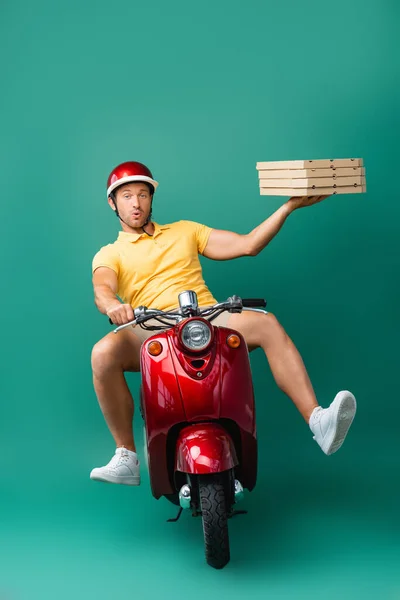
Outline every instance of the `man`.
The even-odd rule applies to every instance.
[[[204,282],[198,254],[217,260],[226,260],[244,256],[255,256],[263,250],[279,231],[290,214],[297,209],[322,201],[327,196],[291,198],[266,220],[248,234],[242,235],[228,231],[212,229],[204,225],[188,221],[181,221],[162,226],[151,220],[153,195],[158,185],[147,166],[137,162],[126,162],[115,168],[110,175],[107,184],[108,203],[120,220],[122,230],[115,242],[101,248],[94,258],[92,267],[95,301],[97,308],[118,326],[134,320],[133,308],[140,305],[165,310],[176,308],[178,295],[183,290],[191,289],[197,293],[199,306],[209,306],[217,302]],[[314,434],[314,438],[326,455],[337,451],[343,443],[356,411],[355,397],[348,391],[339,392],[329,407],[324,410],[318,403],[301,357],[295,346],[273,314],[264,314],[249,311],[238,314],[223,313],[213,323],[220,326],[228,326],[242,333],[250,351],[259,347],[264,350],[277,385],[293,401]],[[142,342],[153,333],[138,327],[121,330],[117,335],[110,332],[94,346],[92,354],[93,381],[98,400],[105,419],[116,444],[115,454],[106,466],[92,469],[91,479],[119,484],[140,485],[139,463],[134,442],[132,425],[134,406],[123,372],[140,370],[139,355]]]

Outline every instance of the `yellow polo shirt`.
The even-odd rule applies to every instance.
[[[162,310],[171,310],[178,306],[178,293],[187,290],[194,290],[198,297],[199,306],[211,305],[217,302],[205,284],[198,255],[203,253],[212,229],[196,222],[182,220],[171,224],[162,226],[153,222],[155,228],[154,235],[120,232],[116,241],[101,248],[93,258],[92,272],[101,267],[107,267],[116,272],[118,279],[118,287],[117,294],[123,303],[130,303],[134,308],[141,305]]]

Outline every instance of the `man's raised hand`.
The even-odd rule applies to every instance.
[[[292,207],[294,209],[310,206],[320,202],[332,195],[323,195],[321,196],[314,196],[294,197],[290,198],[288,202]]]

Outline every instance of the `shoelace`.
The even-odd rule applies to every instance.
[[[312,417],[312,425],[317,425],[320,421],[323,413],[323,409],[321,408],[319,408],[319,409],[315,411]]]
[[[312,419],[310,425],[311,423],[312,428],[315,428],[320,422],[323,412],[323,411],[322,407],[321,407],[313,413]],[[316,435],[313,435],[313,440],[317,441],[316,440]]]
[[[121,452],[123,453],[115,454],[113,457],[110,462],[109,467],[112,468],[116,468],[121,464],[127,463],[129,460],[129,454],[126,452]]]

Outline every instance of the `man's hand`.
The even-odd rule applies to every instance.
[[[106,313],[107,315],[115,325],[123,325],[129,322],[134,320],[134,312],[132,306],[129,304],[124,304],[118,303],[107,309]]]
[[[290,198],[287,203],[290,207],[293,210],[304,207],[313,205],[322,201],[331,195],[324,195],[322,196],[316,196],[294,197]]]

